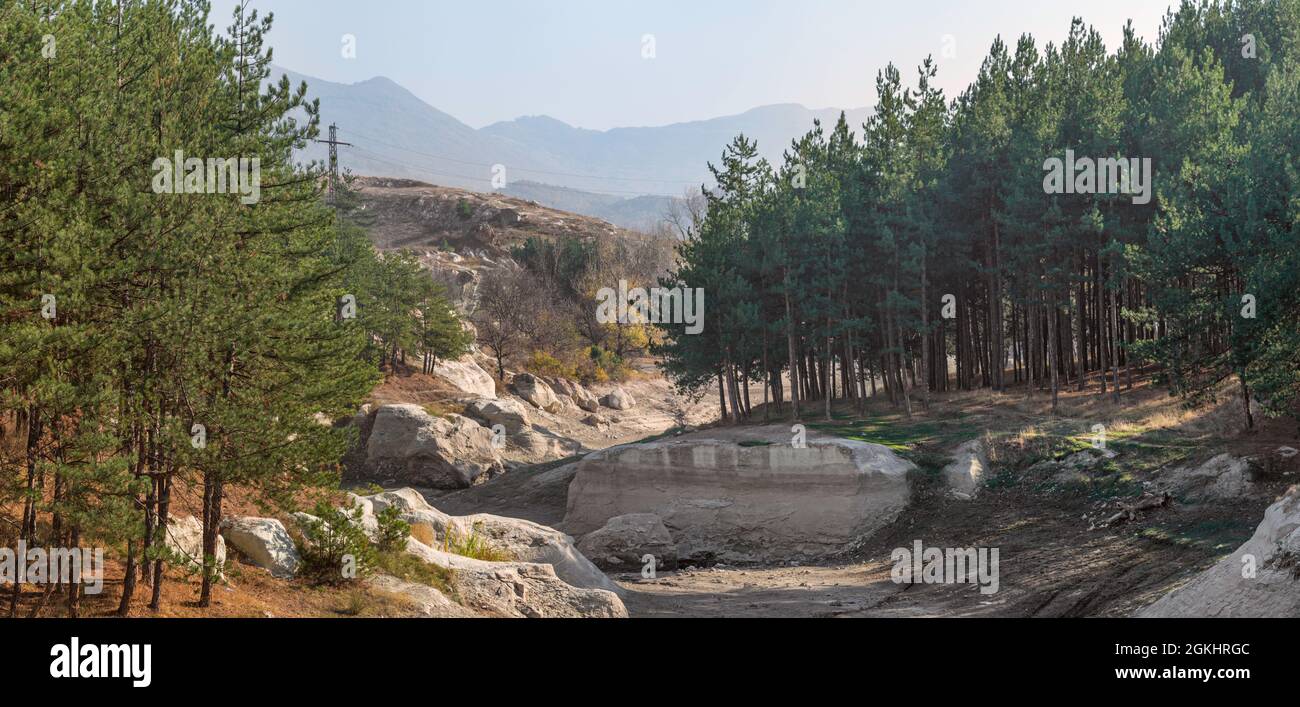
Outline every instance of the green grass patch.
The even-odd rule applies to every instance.
[[[479,532],[477,526],[466,533],[461,533],[449,527],[444,536],[443,551],[479,560],[491,562],[505,562],[515,560],[514,556],[508,551],[495,545],[491,540]]]
[[[432,587],[459,603],[459,599],[454,586],[455,570],[426,562],[414,555],[401,551],[377,552],[375,565],[377,569],[405,581],[420,583]]]
[[[902,414],[893,413],[864,419],[856,419],[847,415],[831,422],[814,422],[806,423],[809,428],[825,433],[851,439],[884,445],[896,451],[905,451],[920,446],[931,446],[944,448],[978,437],[984,431],[969,418],[974,416],[959,413],[940,420],[915,419],[909,420]]]
[[[1150,527],[1143,530],[1140,536],[1181,546],[1197,548],[1218,554],[1226,554],[1236,549],[1254,532],[1255,527],[1248,522],[1237,519],[1217,519],[1200,522],[1184,528]]]

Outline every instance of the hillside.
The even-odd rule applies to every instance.
[[[415,180],[381,177],[358,177],[354,184],[364,205],[358,219],[368,230],[374,243],[379,249],[450,250],[462,254],[501,256],[530,237],[551,238],[577,238],[640,237],[635,233],[598,219],[542,206],[535,202],[491,192],[486,193],[433,185]]]

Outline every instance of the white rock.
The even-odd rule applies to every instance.
[[[622,591],[577,549],[571,537],[557,530],[526,520],[486,514],[463,516],[450,516],[429,505],[419,493],[412,489],[401,489],[367,497],[377,512],[394,505],[401,510],[401,519],[411,524],[428,526],[436,547],[441,545],[449,528],[462,537],[475,532],[491,545],[504,551],[517,561],[552,565],[560,578],[575,587],[601,589],[616,592]]]
[[[519,400],[511,398],[504,398],[493,400],[478,400],[470,403],[466,413],[484,422],[489,428],[493,425],[500,424],[505,428],[508,434],[514,434],[530,427],[531,422],[528,410]]]
[[[554,392],[546,382],[532,374],[520,373],[514,377],[511,383],[512,389],[522,398],[535,407],[554,413],[559,411],[559,402]]]
[[[370,503],[375,513],[381,512],[390,506],[395,506],[403,511],[430,511],[435,510],[419,492],[409,487],[396,490],[383,492],[361,498]]]
[[[191,516],[169,518],[165,542],[168,548],[184,558],[184,566],[191,568],[201,568],[203,561],[203,530],[201,520]],[[226,548],[224,540],[219,533],[216,539],[215,561],[219,572],[226,560]]]
[[[292,539],[279,519],[250,517],[231,517],[222,522],[221,532],[227,543],[237,551],[253,565],[269,570],[275,577],[290,577],[297,573],[301,559]]]
[[[471,395],[482,398],[493,399],[497,397],[495,382],[492,376],[475,362],[472,356],[468,355],[454,361],[440,361],[433,367],[433,373],[443,378],[461,390]]]
[[[601,406],[598,398],[579,383],[561,378],[557,378],[550,381],[556,392],[569,396],[578,408],[588,412],[597,412]]]
[[[601,589],[576,587],[559,577],[552,565],[527,562],[489,562],[451,554],[411,541],[406,551],[427,562],[454,569],[458,592],[465,606],[503,616],[521,618],[626,618],[628,613],[617,593]]]
[[[455,521],[481,535],[494,545],[508,551],[515,560],[550,565],[561,580],[573,586],[588,589],[599,589],[620,593],[621,589],[579,551],[571,537],[562,532],[527,520],[484,514],[456,517]]]
[[[403,580],[384,574],[378,574],[367,579],[367,583],[374,589],[401,597],[410,604],[414,612],[420,616],[431,618],[473,618],[480,615],[470,609],[457,603],[443,594],[433,587],[423,584]]]
[[[600,399],[600,403],[606,407],[617,410],[628,410],[635,406],[635,401],[631,395],[619,386]]]
[[[419,405],[383,405],[375,413],[367,444],[365,472],[367,477],[444,489],[464,488],[483,481],[504,471],[504,465],[492,443],[492,432],[471,419],[451,414],[445,419],[431,416]]]

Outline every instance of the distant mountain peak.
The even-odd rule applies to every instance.
[[[315,79],[277,66],[272,72],[307,82],[309,97],[319,99],[322,125],[337,123],[341,138],[353,144],[338,150],[341,166],[359,175],[412,179],[447,186],[487,192],[497,185],[498,174],[506,177],[509,191],[552,206],[638,227],[657,216],[666,202],[713,182],[707,168],[738,133],[757,141],[760,156],[778,164],[783,150],[813,127],[814,118],[831,125],[839,117],[839,108],[812,110],[798,103],[776,103],[752,108],[742,113],[667,125],[596,130],[576,127],[547,114],[529,114],[476,129],[433,107],[393,79],[380,75],[350,84]],[[300,158],[319,160],[325,157],[325,147],[315,142],[304,149]],[[869,115],[865,109],[849,109],[849,125],[858,125]]]

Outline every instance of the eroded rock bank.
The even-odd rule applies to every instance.
[[[613,518],[633,514],[652,514],[660,518],[674,541],[677,558],[691,562],[767,562],[811,559],[841,553],[895,520],[911,498],[906,473],[915,467],[884,446],[810,433],[804,446],[794,446],[788,426],[768,426],[739,429],[718,429],[644,443],[627,445],[593,453],[576,463],[576,472],[568,491],[564,530],[578,537],[601,529]]]
[[[1278,501],[1268,508],[1254,535],[1231,555],[1138,613],[1139,617],[1156,618],[1201,617],[1246,618],[1300,618],[1300,486],[1292,488]]]

